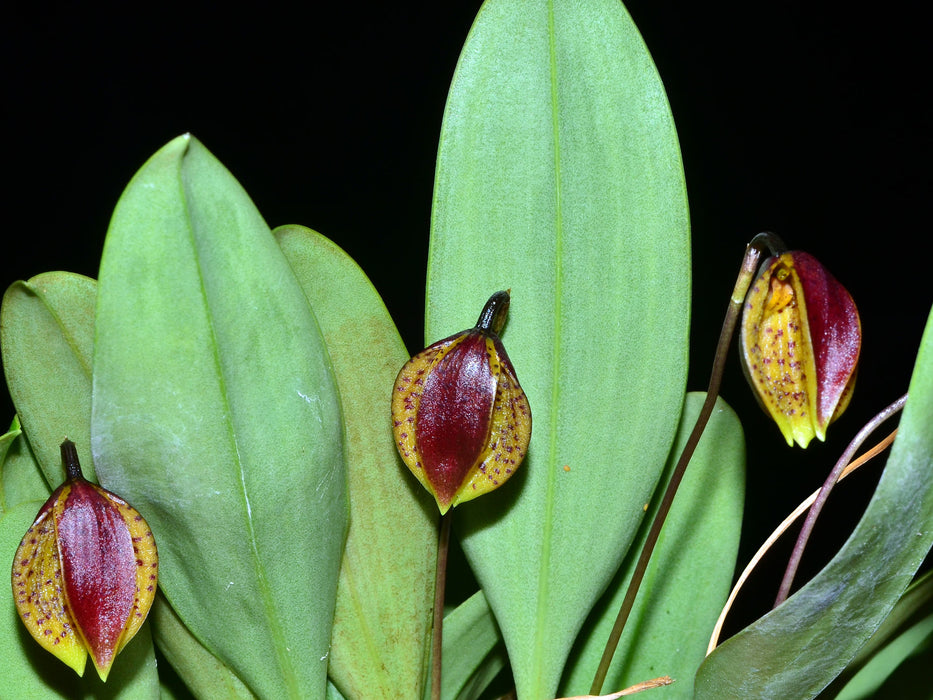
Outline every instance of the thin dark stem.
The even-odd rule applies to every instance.
[[[841,473],[850,462],[855,453],[863,443],[882,423],[902,409],[907,399],[907,394],[905,394],[874,417],[862,428],[848,446],[831,471],[810,508],[793,550],[774,604],[775,608],[787,599],[806,545],[820,513]]]
[[[83,479],[83,475],[80,464],[75,443],[66,437],[60,446],[61,456],[66,473],[67,479],[72,480],[79,479]]]
[[[732,336],[748,289],[756,273],[762,250],[767,247],[774,254],[784,248],[777,236],[767,233],[757,235],[748,245],[723,323],[714,358],[707,395],[696,422],[674,469],[644,544],[593,681],[590,692],[593,696],[600,694],[624,627],[647,569],[649,561],[686,469],[711,415],[717,398]]]
[[[432,700],[439,700],[441,696],[443,625],[447,564],[451,523],[453,510],[451,509],[441,516],[440,529],[438,540],[435,588],[435,602],[433,616],[432,656],[432,675],[431,696]]]

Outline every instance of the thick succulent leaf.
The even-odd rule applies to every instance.
[[[148,625],[144,625],[115,661],[105,685],[92,670],[79,680],[73,672],[35,642],[16,615],[11,587],[3,584],[0,588],[0,647],[3,651],[2,671],[0,675],[0,697],[22,700],[45,700],[53,698],[83,698],[133,700],[138,699],[159,700],[159,686],[154,653]],[[12,561],[13,555],[42,505],[42,501],[26,501],[15,506],[0,517],[0,560]]]
[[[903,684],[908,688],[923,694],[924,698],[930,698],[930,662],[933,657],[933,614],[898,635],[872,657],[835,697],[839,700],[856,700],[873,697],[904,699],[908,693],[889,690],[896,684]],[[915,658],[922,662],[916,663]]]
[[[886,700],[892,698],[899,700],[927,700],[931,697],[930,668],[933,663],[933,633],[929,633],[919,644],[915,644],[911,651],[892,674],[887,677],[872,697],[876,700]]]
[[[745,464],[744,438],[738,417],[723,400],[719,399],[679,488],[656,547],[603,688],[603,692],[616,691],[665,674],[676,681],[664,691],[664,698],[692,698],[694,674],[705,657],[710,634],[729,593],[739,542],[744,500]],[[638,554],[664,492],[660,484],[648,509],[637,543],[584,628],[561,688],[561,696],[587,694],[628,586]],[[692,393],[687,396],[684,411],[662,484],[666,484],[699,413],[706,393]]]
[[[878,629],[860,649],[858,654],[839,676],[820,694],[820,698],[839,698],[843,700],[870,697],[901,664],[924,644],[933,630],[933,571],[929,571],[910,586]]]
[[[217,697],[241,700],[250,700],[255,697],[235,674],[204,647],[184,625],[162,594],[158,594],[150,613],[153,640],[166,660],[191,693],[197,698],[205,700]]]
[[[511,288],[512,304],[502,338],[530,404],[535,421],[528,457],[516,475],[498,491],[459,509],[454,525],[505,638],[520,698],[553,697],[568,651],[591,606],[611,579],[634,537],[671,446],[683,400],[686,373],[690,258],[685,187],[677,137],[662,85],[644,43],[622,5],[616,1],[527,3],[520,0],[491,0],[482,7],[462,53],[449,96],[440,139],[430,244],[425,336],[429,343],[466,328],[492,291]]]
[[[696,680],[697,698],[770,697],[813,698],[854,658],[859,649],[876,630],[903,593],[933,544],[933,425],[928,418],[933,414],[933,315],[926,328],[917,359],[897,437],[876,491],[856,529],[836,556],[815,578],[778,607],[720,646],[701,667]]]
[[[96,282],[84,276],[66,272],[50,272],[12,284],[4,294],[0,327],[4,369],[10,393],[29,443],[49,483],[55,487],[65,479],[58,445],[67,437],[76,443],[86,478],[95,481],[90,442],[91,380],[96,292]]]
[[[0,515],[23,501],[44,501],[50,494],[50,490],[22,432],[18,417],[14,419],[9,431],[0,437]]]
[[[432,618],[438,518],[435,504],[400,462],[392,434],[389,413],[390,390],[399,369],[409,357],[396,328],[377,292],[353,260],[324,236],[301,226],[284,226],[274,232],[316,315],[337,376],[346,430],[347,473],[350,498],[350,526],[340,576],[328,675],[347,697],[411,698],[419,696],[427,672],[422,661],[429,644]]]
[[[108,232],[100,272],[93,384],[92,445],[100,482],[132,503],[150,521],[162,558],[160,586],[187,627],[257,695],[268,697],[323,697],[339,564],[347,523],[342,425],[336,386],[323,342],[304,294],[264,221],[235,179],[197,140],[183,135],[162,148],[136,174],[119,201]]]

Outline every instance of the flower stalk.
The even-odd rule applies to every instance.
[[[592,683],[590,692],[593,696],[600,694],[625,625],[634,605],[635,600],[663,526],[686,470],[714,408],[721,384],[729,347],[748,290],[755,276],[763,250],[768,249],[774,254],[783,249],[783,244],[776,235],[767,232],[756,235],[747,247],[725,316],[716,349],[707,394],[694,427],[675,466],[640,554]]]

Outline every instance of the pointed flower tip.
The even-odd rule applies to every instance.
[[[397,376],[392,399],[393,432],[402,459],[415,476],[434,497],[442,515],[450,508],[495,489],[508,480],[524,459],[531,435],[531,411],[512,364],[498,336],[504,324],[509,302],[509,293],[502,291],[493,295],[484,307],[475,327],[434,343],[405,364]]]
[[[142,516],[118,496],[83,479],[73,443],[67,440],[62,445],[62,454],[68,477],[43,506],[18,548],[12,571],[12,586],[17,612],[27,629],[40,645],[82,676],[89,654],[102,680],[106,681],[115,656],[130,641],[144,621],[154,598],[158,574],[158,557],[153,535]]]
[[[813,256],[801,251],[792,251],[771,258],[764,263],[745,300],[740,334],[741,356],[743,369],[758,401],[777,424],[789,445],[797,444],[805,448],[813,438],[824,440],[827,426],[842,414],[848,405],[854,385],[861,341],[861,329],[857,309],[849,293]]]

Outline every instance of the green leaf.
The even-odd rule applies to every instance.
[[[859,524],[840,551],[821,572],[784,603],[720,646],[700,668],[696,682],[697,698],[770,697],[814,698],[855,656],[857,652],[887,616],[912,579],[933,544],[933,426],[929,418],[933,413],[933,318],[931,314],[920,347],[898,433],[880,482]]]
[[[158,593],[150,613],[150,621],[155,642],[166,660],[194,697],[206,699],[217,697],[232,699],[250,700],[255,697],[235,674],[204,647],[184,625],[163,595]]]
[[[729,593],[738,549],[744,501],[745,475],[744,437],[738,417],[721,398],[717,403],[680,486],[666,520],[602,691],[616,691],[665,674],[676,682],[664,691],[664,698],[693,698],[693,677],[705,657],[710,635]],[[570,672],[561,687],[561,696],[587,694],[619,610],[641,548],[664,492],[659,484],[637,542],[586,626],[571,661]],[[662,484],[666,483],[693,428],[706,394],[696,392],[688,394],[676,441]]]
[[[571,644],[590,609],[615,572],[634,537],[670,449],[683,400],[687,365],[690,263],[687,203],[678,141],[662,85],[644,43],[623,7],[617,1],[528,3],[517,0],[491,0],[482,7],[463,50],[448,99],[439,146],[430,243],[425,336],[431,342],[471,326],[488,296],[496,290],[512,288],[511,313],[502,337],[532,408],[533,432],[528,457],[516,475],[495,493],[457,509],[454,526],[505,638],[520,698],[553,697]]]
[[[918,648],[933,630],[933,571],[929,571],[919,579],[913,582],[869,640],[859,650],[858,654],[821,694],[821,698],[838,698],[846,700],[870,696],[901,663]]]
[[[898,635],[874,655],[836,696],[840,700],[855,700],[871,697],[889,683],[906,681],[909,687],[922,689],[928,699],[930,690],[929,663],[933,649],[933,614],[929,616]],[[905,679],[898,677],[910,673],[904,669],[911,668],[910,658],[921,653],[926,659],[919,668],[913,667],[914,673]],[[877,697],[891,697],[904,698],[904,693],[892,694],[878,694]]]
[[[108,232],[100,271],[93,387],[92,446],[100,479],[144,514],[153,529],[160,551],[160,586],[186,627],[259,697],[323,697],[338,571],[347,525],[342,425],[337,390],[323,341],[305,297],[266,224],[235,179],[197,140],[183,135],[160,150],[136,174],[119,201]]]
[[[83,276],[66,272],[51,272],[12,284],[4,294],[0,327],[4,369],[10,393],[25,433],[49,484],[56,488],[65,478],[59,446],[66,436],[76,443],[85,478],[96,481],[90,449],[91,380],[96,292],[96,281]]]
[[[273,231],[315,313],[337,376],[346,428],[347,467],[350,502],[350,527],[340,575],[329,670],[329,675],[345,696],[353,698],[371,697],[409,699],[418,696],[425,683],[424,659],[430,640],[433,606],[438,514],[433,501],[403,465],[395,448],[388,411],[391,389],[400,368],[408,359],[407,351],[379,295],[354,261],[326,237],[301,226],[284,226]]]
[[[18,417],[13,420],[10,431],[0,437],[0,514],[25,501],[45,501],[51,492],[21,430]]]
[[[441,696],[443,700],[474,700],[479,697],[496,676],[506,665],[506,656],[501,637],[494,618],[482,591],[478,591],[445,615],[443,630],[443,663]],[[430,700],[430,686],[425,688],[424,700]]]
[[[82,698],[132,700],[159,700],[159,687],[153,648],[148,624],[144,624],[129,645],[117,656],[106,683],[102,682],[92,669],[79,679],[69,668],[39,646],[28,633],[15,611],[12,589],[8,584],[0,587],[0,647],[3,651],[3,663],[0,675],[0,697],[21,700],[47,700],[53,698],[71,699]],[[22,538],[35,519],[43,500],[19,503],[0,517],[0,560],[7,562],[11,561]]]
[[[897,639],[881,656],[887,657],[889,651],[894,659],[883,658],[879,660],[882,666],[898,658],[902,659],[894,672],[887,676],[872,697],[881,700],[892,698],[900,700],[927,700],[931,697],[930,676],[930,668],[933,661],[933,635],[930,631],[930,619],[925,624],[909,631]],[[922,639],[918,639],[924,632],[928,633]]]
[[[325,696],[326,700],[346,700],[336,687],[329,679],[328,681]]]

